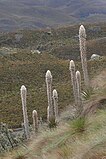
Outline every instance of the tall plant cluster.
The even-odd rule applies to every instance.
[[[75,73],[75,64],[73,60],[72,61],[71,59],[69,68],[71,76],[71,80],[73,88],[73,93],[75,102],[75,106],[77,111],[76,110],[76,115],[77,117],[80,116],[80,115],[83,110],[83,105],[81,95],[81,75],[79,71],[76,71]],[[84,79],[84,82],[86,90],[89,90],[90,88],[89,79],[87,65],[87,55],[86,40],[86,31],[83,25],[81,25],[79,29],[79,40],[80,52],[82,67]]]
[[[47,110],[47,120],[49,124],[50,127],[54,126],[54,124],[55,126],[58,119],[58,94],[56,90],[54,89],[52,93],[52,76],[50,71],[48,70],[46,73],[46,78],[47,94],[48,103]],[[23,85],[22,85],[20,90],[21,92],[22,109],[23,113],[23,125],[26,139],[28,140],[29,139],[31,134],[30,133],[29,123],[27,111],[27,104],[26,100],[27,94],[27,90],[25,86]],[[33,110],[32,114],[33,124],[33,130],[35,134],[38,132],[39,124],[38,115],[36,110]]]
[[[75,102],[76,114],[77,117],[80,115],[83,109],[81,97],[81,76],[80,72],[75,70],[75,64],[73,60],[72,61],[71,59],[69,68],[71,76],[71,81],[73,88],[73,93]]]
[[[57,89],[52,90],[52,81],[53,81],[51,72],[49,71],[51,70],[47,70],[45,77],[46,81],[47,95],[47,99],[48,103],[47,108],[47,121],[50,125],[51,128],[52,124],[56,123],[58,120],[59,115],[58,114],[58,94],[56,90]],[[76,71],[75,64],[73,60],[71,60],[70,63],[69,69],[70,71],[72,87],[73,87],[73,93],[75,102],[76,112],[76,117],[80,116],[83,110],[83,105],[81,95],[81,75],[79,71]],[[85,29],[83,25],[81,25],[79,29],[79,38],[80,50],[82,67],[84,79],[84,81],[86,89],[90,88],[89,87],[89,80],[87,66],[87,60],[86,55],[87,57],[86,44],[86,33]],[[22,106],[24,123],[24,127],[25,131],[26,139],[30,139],[29,124],[27,112],[26,99],[27,91],[25,86],[23,85],[21,88],[21,94]],[[32,114],[33,124],[33,129],[35,133],[35,135],[38,131],[39,124],[38,123],[38,115],[36,110],[33,110]]]
[[[48,104],[47,111],[47,120],[50,124],[51,123],[54,121],[54,123],[55,123],[58,117],[58,95],[56,90],[54,89],[52,94],[52,76],[50,71],[49,69],[46,73],[46,77],[45,75],[46,79],[47,93]]]
[[[28,140],[30,137],[29,123],[27,111],[26,99],[27,91],[26,87],[23,85],[21,87],[21,97],[22,103],[23,117],[24,122],[23,125],[26,139]],[[33,127],[34,133],[37,133],[38,131],[38,115],[36,110],[33,110],[32,115],[33,123]]]
[[[45,77],[46,81],[47,95],[47,103],[48,101],[47,108],[47,121],[50,127],[54,126],[58,120],[59,116],[58,109],[58,94],[56,89],[52,90],[52,85],[53,79],[50,70],[47,70]],[[79,71],[76,71],[75,64],[73,60],[72,61],[71,59],[69,68],[71,77],[71,81],[73,89],[73,93],[75,102],[76,112],[76,117],[79,117],[81,114],[83,110],[83,105],[81,95],[81,75]],[[81,25],[79,31],[79,40],[80,46],[81,60],[83,73],[85,86],[88,90],[89,86],[89,80],[87,67],[86,48],[86,32],[84,26]],[[31,135],[30,133],[28,116],[27,109],[27,104],[26,100],[27,96],[27,90],[25,86],[23,85],[22,85],[20,90],[21,94],[22,107],[23,117],[23,125],[26,139],[28,140],[29,139]],[[0,126],[0,141],[4,140],[2,141],[4,142],[0,142],[0,148],[5,150],[6,148],[6,146],[5,145],[9,145],[13,148],[17,143],[14,139],[13,135],[12,134],[8,129],[7,127],[2,124]],[[38,114],[36,110],[33,110],[32,114],[33,124],[33,128],[34,134],[36,134],[38,133],[39,125]],[[5,143],[5,138],[8,139],[6,144]]]

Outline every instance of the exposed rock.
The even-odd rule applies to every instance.
[[[33,54],[37,53],[38,54],[42,53],[38,50],[31,50],[31,53]]]
[[[16,32],[15,37],[16,42],[20,42],[21,38],[22,40],[23,35],[18,33],[17,34]]]
[[[101,56],[97,54],[92,54],[91,59],[92,60],[96,60],[100,59]]]

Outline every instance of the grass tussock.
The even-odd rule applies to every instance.
[[[61,121],[60,125],[55,129],[51,130],[47,130],[38,135],[35,139],[33,138],[27,146],[27,148],[24,153],[23,156],[27,156],[28,159],[37,159],[44,158],[49,159],[51,155],[51,159],[68,159],[73,158],[77,159],[79,156],[79,159],[100,159],[96,157],[101,157],[105,156],[106,144],[106,110],[98,110],[96,114],[89,117],[77,119],[71,122],[69,122]],[[15,158],[11,157],[7,159],[13,159]],[[21,151],[24,150],[24,148],[21,148]],[[20,149],[17,150],[20,151]],[[5,159],[7,158],[2,158]]]
[[[86,119],[83,117],[82,117],[75,119],[72,123],[72,127],[74,132],[76,133],[76,132],[80,133],[84,131],[85,129],[85,123]]]

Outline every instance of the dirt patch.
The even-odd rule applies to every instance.
[[[93,88],[97,88],[100,87],[98,88],[106,86],[106,70],[105,68],[102,72],[91,80],[91,84]]]
[[[86,103],[85,107],[82,113],[82,116],[86,116],[87,115],[96,113],[97,109],[106,109],[106,97],[102,97],[98,99],[97,99],[94,101],[93,101]]]
[[[100,142],[102,143],[98,144],[89,150],[82,158],[83,159],[106,159],[106,142]]]
[[[100,154],[102,153],[98,154],[94,154],[90,157],[87,158],[88,159],[106,159],[106,153],[104,154]],[[85,159],[86,159],[86,158],[85,158]]]

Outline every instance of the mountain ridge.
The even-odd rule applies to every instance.
[[[47,0],[46,2],[43,0],[36,0],[38,1],[30,0],[32,1],[24,0],[18,0],[20,1],[12,0],[8,0],[3,1],[3,0],[0,3],[0,30],[3,31],[12,31],[17,29],[21,29],[30,28],[30,29],[37,28],[42,28],[58,26],[68,24],[73,24],[81,22],[86,22],[88,21],[93,22],[106,21],[106,2],[99,0],[88,1],[80,0],[81,1],[75,0],[57,0]]]

